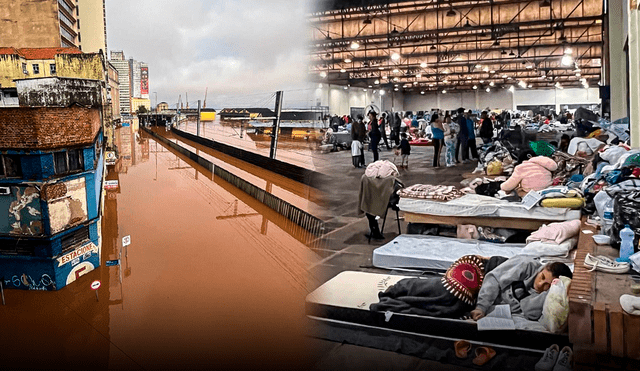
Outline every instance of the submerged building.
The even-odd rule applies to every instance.
[[[48,77],[15,80],[19,106],[0,107],[0,207],[9,218],[0,218],[0,279],[6,288],[37,290],[57,290],[71,283],[100,265],[100,211],[104,162],[102,147],[103,136],[102,125],[105,90],[104,81],[78,78]]]

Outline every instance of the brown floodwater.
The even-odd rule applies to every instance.
[[[178,157],[167,149],[125,127],[118,130],[116,141],[120,150],[120,159],[117,165],[108,167],[107,179],[120,181],[118,189],[105,192],[102,226],[102,265],[61,290],[54,292],[5,290],[7,305],[0,308],[0,368],[81,369],[308,369],[314,350],[309,347],[304,310],[304,298],[310,286],[308,267],[320,258],[304,245],[304,231],[224,182]],[[100,280],[99,301],[89,286],[93,280]],[[121,258],[120,266],[105,267],[105,260]],[[122,239],[130,235],[131,244],[123,249]]]

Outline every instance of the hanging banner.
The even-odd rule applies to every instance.
[[[149,92],[148,81],[148,67],[141,67],[141,75],[140,80],[141,88],[141,94],[143,97],[148,96]]]

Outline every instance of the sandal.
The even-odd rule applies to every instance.
[[[630,264],[625,262],[618,262],[603,255],[593,256],[588,253],[585,258],[584,266],[591,269],[588,270],[591,271],[598,270],[607,273],[620,274],[628,272],[630,268]]]
[[[478,347],[475,352],[476,356],[473,360],[473,364],[480,366],[482,366],[489,362],[496,354],[495,350],[489,347]]]
[[[468,343],[470,342],[463,340],[458,341],[454,342],[454,346],[455,352],[456,357],[462,359],[467,358],[468,354],[468,353],[471,349],[471,343]]]

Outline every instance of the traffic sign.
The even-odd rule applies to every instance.
[[[122,242],[122,246],[124,247],[130,245],[131,241],[131,239],[130,235],[126,235],[128,236],[123,237]]]
[[[91,283],[91,288],[92,290],[96,290],[101,286],[101,282],[98,280],[96,280]]]

